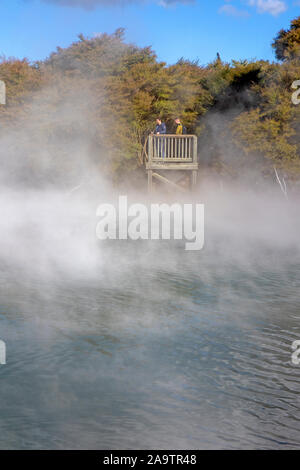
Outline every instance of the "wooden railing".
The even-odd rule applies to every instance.
[[[173,135],[169,134],[161,135],[157,135],[151,134],[148,139],[148,156],[149,162],[164,162],[168,163],[172,162],[191,163],[197,163],[197,137],[193,135]]]

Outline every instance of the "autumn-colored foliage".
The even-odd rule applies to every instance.
[[[2,59],[0,63],[0,79],[5,81],[7,88],[7,105],[0,107],[0,135],[3,140],[8,135],[6,150],[0,149],[1,157],[10,158],[25,170],[23,176],[29,171],[38,180],[63,180],[85,166],[87,157],[92,167],[108,173],[115,179],[127,172],[132,172],[140,165],[141,153],[146,136],[153,130],[156,116],[162,117],[170,130],[175,117],[180,116],[189,132],[199,135],[199,156],[202,163],[218,172],[227,171],[232,175],[257,165],[262,174],[270,174],[274,165],[286,172],[289,177],[295,179],[300,177],[299,107],[291,102],[291,84],[300,77],[299,45],[300,17],[292,22],[290,30],[280,31],[273,44],[277,58],[284,63],[270,63],[266,61],[234,61],[225,64],[218,55],[216,60],[204,67],[197,63],[181,59],[174,65],[169,66],[158,60],[151,48],[141,48],[124,42],[121,28],[111,35],[104,34],[90,39],[82,35],[67,49],[58,48],[44,61],[31,64],[25,59]],[[239,158],[226,160],[229,150]]]

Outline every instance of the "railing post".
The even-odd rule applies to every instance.
[[[149,162],[160,162],[164,160],[165,163],[173,161],[180,162],[189,162],[198,163],[197,152],[197,137],[193,135],[182,136],[170,135],[149,135],[148,144],[148,158]]]
[[[153,154],[153,135],[149,135],[148,146],[148,155],[149,163],[152,162]]]

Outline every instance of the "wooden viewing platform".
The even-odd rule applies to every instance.
[[[161,135],[157,135],[151,134],[148,138],[148,151],[146,154],[146,168],[148,175],[148,189],[151,193],[153,186],[153,177],[175,188],[183,191],[182,187],[160,174],[160,172],[168,170],[184,170],[190,172],[190,185],[192,189],[195,187],[197,180],[198,165],[197,152],[197,137],[194,135],[173,135],[169,134]]]

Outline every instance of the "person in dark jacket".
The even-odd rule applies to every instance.
[[[156,144],[156,146],[157,156],[160,157],[164,158],[165,156],[165,139],[163,138],[159,138]],[[159,118],[157,118],[156,121],[156,125],[154,134],[158,135],[162,135],[166,134],[166,124]]]
[[[158,135],[162,134],[166,134],[166,124],[159,118],[157,118],[156,121],[156,126],[155,131],[154,133]]]

